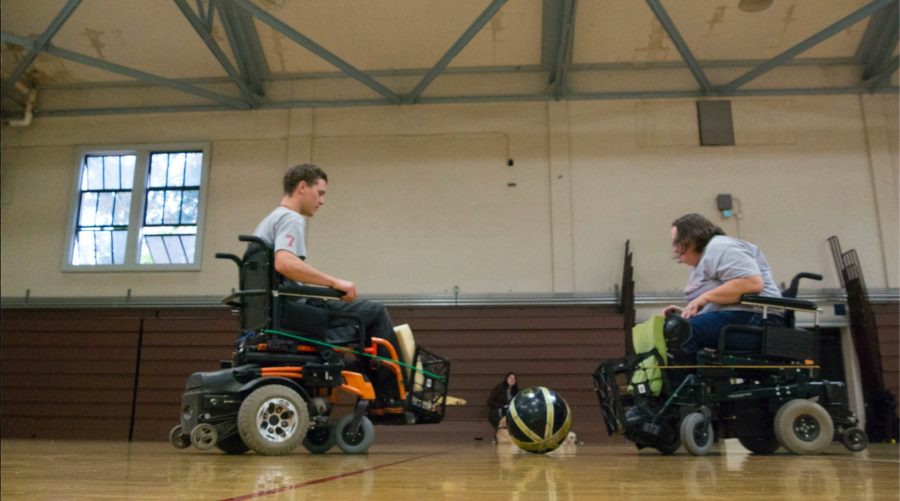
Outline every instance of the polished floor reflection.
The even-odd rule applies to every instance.
[[[314,457],[302,450],[288,456],[268,457],[254,455],[228,456],[218,452],[174,449],[167,443],[136,443],[18,440],[3,440],[0,446],[0,497],[5,501],[18,500],[101,499],[280,500],[325,499],[418,500],[492,500],[671,499],[900,500],[900,454],[896,445],[874,444],[863,453],[851,454],[838,444],[822,456],[795,456],[783,452],[768,456],[753,456],[731,439],[719,444],[711,455],[696,458],[681,451],[672,457],[650,451],[640,452],[625,445],[569,445],[549,455],[532,455],[510,446],[479,442],[459,444],[392,444],[376,443],[367,455],[351,456],[336,452]]]

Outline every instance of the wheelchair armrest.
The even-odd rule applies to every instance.
[[[753,294],[743,294],[739,303],[748,305],[773,307],[799,311],[814,312],[818,310],[818,306],[814,303],[810,301],[802,300],[791,298],[766,297]]]
[[[326,299],[341,299],[345,294],[345,292],[328,287],[301,285],[280,286],[276,291],[278,295],[297,296]]]
[[[264,295],[268,293],[268,291],[263,289],[255,289],[251,290],[246,290],[233,292],[233,293],[221,300],[221,303],[234,307],[240,307],[244,304],[240,301],[244,296],[253,295]]]

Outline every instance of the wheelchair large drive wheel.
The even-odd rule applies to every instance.
[[[351,454],[365,454],[374,441],[375,436],[374,429],[374,425],[368,417],[363,416],[360,423],[358,431],[354,433],[349,429],[354,417],[354,414],[348,414],[340,419],[337,423],[335,432],[337,444],[340,449],[346,453]]]
[[[817,454],[825,451],[834,440],[834,431],[832,419],[826,410],[820,405],[812,401],[801,399],[795,399],[787,402],[777,411],[774,421],[774,431],[779,443],[789,451],[796,454]]]
[[[705,416],[697,411],[684,417],[681,424],[680,432],[682,444],[689,453],[697,456],[706,455],[712,447],[714,436],[711,422],[704,427]]]
[[[334,425],[328,424],[324,424],[309,429],[303,443],[304,447],[310,452],[316,454],[321,454],[325,453],[333,447],[336,443],[337,439]]]
[[[251,449],[258,453],[266,455],[281,455],[291,453],[303,440],[309,427],[309,415],[306,402],[295,390],[280,384],[270,384],[256,389],[245,398],[238,412],[238,428],[242,441]]]

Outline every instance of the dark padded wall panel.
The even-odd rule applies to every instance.
[[[701,146],[733,146],[735,143],[731,107],[731,102],[726,100],[707,100],[705,101],[697,101],[697,111]]]

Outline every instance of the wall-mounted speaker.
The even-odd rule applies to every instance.
[[[701,101],[697,101],[697,112],[701,146],[731,146],[735,145],[731,107],[731,102],[727,100],[705,100]]]

